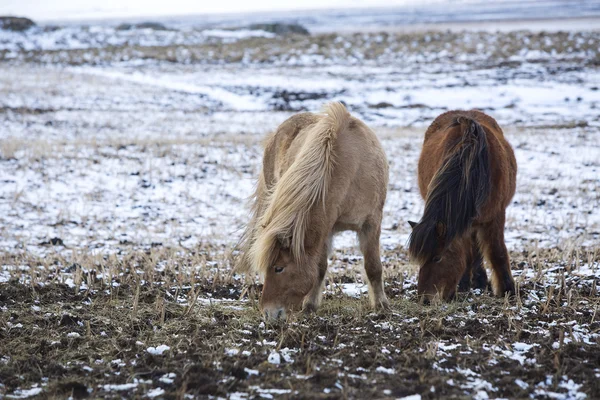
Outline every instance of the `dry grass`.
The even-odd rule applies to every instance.
[[[360,281],[360,262],[350,254],[336,253],[328,280],[331,286],[317,315],[294,315],[285,325],[264,326],[255,301],[261,287],[231,274],[231,252],[225,247],[203,246],[191,252],[174,249],[157,248],[115,256],[77,254],[67,257],[57,254],[40,259],[27,254],[1,254],[0,264],[17,266],[10,271],[11,281],[0,286],[0,380],[4,394],[41,384],[44,397],[139,397],[160,386],[166,398],[182,398],[184,394],[226,396],[234,391],[255,395],[277,388],[282,398],[399,397],[417,393],[425,398],[462,397],[483,390],[496,397],[519,398],[535,395],[535,388],[568,394],[560,384],[564,375],[582,385],[578,390],[593,398],[600,396],[597,360],[600,356],[597,333],[600,328],[599,301],[595,279],[578,273],[588,265],[598,265],[599,249],[532,249],[512,255],[520,296],[513,300],[492,298],[486,293],[461,295],[455,302],[424,307],[415,302],[414,268],[408,268],[403,250],[386,252],[386,290],[394,311],[386,314],[372,314],[365,296],[360,299],[347,298],[339,289],[346,283]],[[165,344],[171,348],[162,355],[152,355],[145,349]],[[513,350],[514,342],[528,343],[534,347],[524,352]],[[132,383],[128,390],[114,391],[104,385]],[[276,351],[282,358],[279,365],[267,361]],[[552,377],[550,385],[538,386]]]
[[[36,50],[20,52],[16,60],[47,63],[67,63],[72,65],[91,64],[138,59],[162,61],[174,63],[190,62],[195,63],[261,63],[284,62],[304,56],[317,57],[322,60],[385,60],[400,55],[404,57],[433,60],[452,60],[463,55],[476,56],[477,61],[504,66],[513,66],[520,62],[512,60],[512,56],[522,56],[521,51],[532,51],[539,55],[535,60],[540,61],[563,56],[594,66],[600,61],[598,49],[598,32],[538,32],[520,31],[497,33],[492,32],[446,31],[427,31],[423,32],[394,33],[386,32],[342,34],[296,35],[271,38],[249,38],[233,42],[211,41],[205,43],[189,45],[105,47],[101,48],[45,51]],[[0,50],[0,60],[13,61],[14,54]]]
[[[117,149],[135,146],[148,151],[152,156],[163,157],[177,151],[177,146],[208,146],[217,148],[225,146],[240,145],[250,146],[260,142],[262,136],[235,134],[222,134],[215,137],[172,137],[118,137],[95,138],[96,137],[53,140],[41,138],[28,139],[12,136],[0,141],[0,160],[17,159],[30,159],[53,158],[62,159],[66,157],[76,157],[83,150],[98,152],[108,149]],[[110,156],[105,151],[102,156]]]

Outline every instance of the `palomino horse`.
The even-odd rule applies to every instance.
[[[515,287],[510,268],[509,258],[504,239],[505,211],[515,193],[517,166],[513,151],[495,120],[481,111],[449,111],[435,119],[426,132],[423,147],[418,166],[419,189],[426,203],[424,213],[419,223],[411,223],[413,229],[409,243],[409,253],[412,259],[419,263],[418,292],[420,299],[427,301],[438,295],[444,299],[452,299],[460,280],[460,290],[468,289],[472,282],[477,287],[487,286],[487,277],[482,266],[482,253],[487,258],[492,270],[492,285],[495,295],[515,294]]]
[[[262,169],[254,197],[251,220],[241,240],[241,257],[238,269],[258,272],[265,278],[260,306],[266,317],[270,319],[285,318],[287,312],[303,308],[307,311],[315,311],[320,304],[333,233],[350,230],[357,231],[368,280],[371,303],[376,308],[389,306],[384,292],[379,247],[382,214],[388,182],[388,163],[384,152],[375,134],[361,121],[351,116],[341,103],[331,103],[325,107],[324,114],[302,113],[293,116],[281,124],[266,140]]]

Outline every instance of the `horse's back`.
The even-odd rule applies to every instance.
[[[363,223],[365,219],[374,214],[380,215],[385,201],[388,179],[388,165],[385,153],[375,133],[357,118],[350,116],[346,126],[338,134],[334,144],[334,165],[326,198],[326,217],[336,219],[343,226],[353,229]],[[282,123],[268,140],[266,151],[271,153],[272,157],[264,157],[273,160],[268,164],[264,162],[263,167],[265,176],[272,176],[275,183],[294,162],[306,141],[310,130],[325,116],[321,114],[301,113],[291,117]]]
[[[351,118],[347,128],[340,136],[335,148],[336,164],[332,181],[332,203],[338,203],[340,209],[339,222],[358,225],[369,219],[380,219],[386,197],[389,175],[387,157],[375,133],[359,119]]]

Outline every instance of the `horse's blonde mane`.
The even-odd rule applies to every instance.
[[[347,126],[350,116],[345,107],[340,103],[330,103],[324,109],[325,115],[307,132],[305,140],[294,161],[281,177],[270,193],[266,194],[265,208],[261,215],[256,215],[253,237],[250,241],[249,252],[246,256],[250,268],[259,273],[264,273],[274,261],[278,245],[287,248],[298,263],[304,253],[305,238],[309,222],[311,209],[318,203],[324,204],[332,172],[335,162],[333,151],[334,144],[339,132]]]

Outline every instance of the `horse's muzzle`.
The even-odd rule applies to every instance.
[[[283,320],[287,317],[286,311],[284,307],[276,306],[265,306],[267,307],[263,307],[263,313],[266,320],[275,321],[279,320]]]

